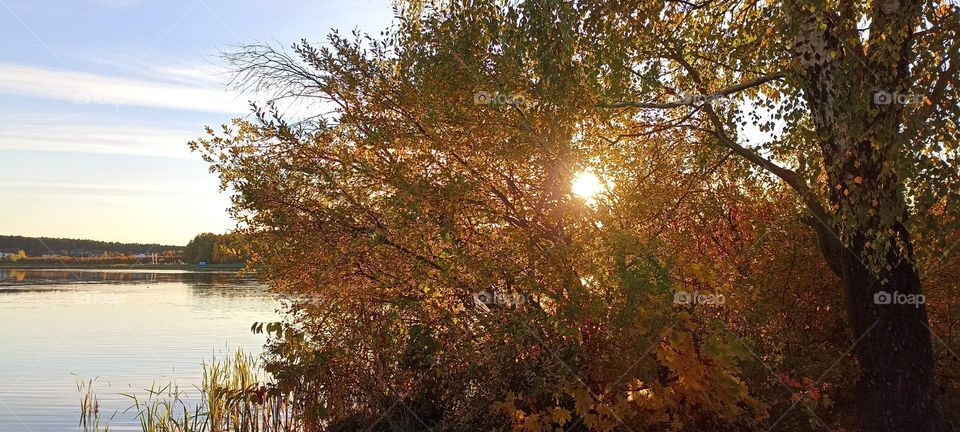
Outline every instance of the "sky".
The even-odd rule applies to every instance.
[[[0,0],[0,234],[183,245],[199,232],[225,232],[234,226],[225,210],[229,205],[229,196],[219,191],[219,182],[198,155],[190,153],[186,142],[203,134],[203,125],[220,125],[235,117],[247,117],[250,96],[228,92],[224,85],[228,77],[216,55],[242,43],[264,42],[284,47],[303,38],[322,44],[331,29],[377,33],[389,25],[393,12],[388,0]]]

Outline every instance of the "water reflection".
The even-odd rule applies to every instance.
[[[74,283],[92,282],[103,283],[172,282],[183,282],[198,286],[233,286],[237,284],[253,285],[257,283],[255,277],[249,274],[242,274],[231,271],[200,271],[166,270],[90,269],[30,269],[0,268],[0,287],[9,286],[20,286],[26,284],[36,285],[67,282]]]
[[[117,393],[135,391],[174,379],[183,389],[199,383],[200,362],[214,355],[223,355],[239,348],[254,353],[260,352],[265,339],[248,331],[254,321],[275,321],[277,304],[268,290],[252,277],[228,272],[210,272],[55,269],[0,269],[0,431],[61,431],[76,430],[78,403],[75,377],[100,378],[98,387],[105,412],[122,411],[129,403]],[[117,425],[134,421],[120,414]]]

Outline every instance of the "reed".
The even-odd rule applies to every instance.
[[[296,393],[279,391],[263,370],[257,357],[238,351],[232,355],[220,360],[215,358],[208,363],[204,361],[201,385],[195,387],[200,397],[194,402],[187,393],[172,383],[160,386],[154,384],[141,395],[134,393],[121,394],[132,402],[125,412],[134,414],[141,432],[286,432],[301,431],[305,430]],[[101,424],[99,417],[99,403],[93,390],[92,380],[85,383],[78,381],[78,389],[81,395],[81,429],[85,432],[107,432],[110,424]]]
[[[77,378],[76,383],[78,391],[80,395],[80,418],[79,427],[84,431],[98,431],[109,432],[108,420],[101,427],[101,413],[99,400],[94,389],[94,383],[97,379],[89,379],[85,381],[81,379]]]

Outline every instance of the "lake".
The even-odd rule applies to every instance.
[[[250,277],[231,273],[148,270],[26,270],[0,269],[0,432],[77,431],[80,411],[77,379],[96,379],[94,386],[101,403],[102,417],[109,418],[115,410],[120,412],[111,423],[111,430],[131,430],[132,413],[122,414],[131,402],[119,394],[133,391],[142,394],[152,383],[165,384],[174,380],[181,389],[191,389],[200,383],[201,362],[231,354],[239,348],[256,355],[261,352],[265,337],[250,333],[251,323],[259,321],[277,321],[279,304],[267,290]]]

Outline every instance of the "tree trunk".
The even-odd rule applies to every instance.
[[[909,232],[903,224],[909,216],[905,202],[905,187],[886,162],[896,161],[902,108],[896,104],[880,105],[870,102],[872,91],[898,88],[908,80],[910,35],[915,5],[904,1],[896,4],[902,9],[885,12],[879,9],[874,15],[875,30],[889,34],[885,40],[874,42],[867,51],[871,67],[863,68],[855,50],[846,49],[842,38],[856,31],[855,23],[834,14],[818,16],[800,14],[794,54],[805,73],[802,77],[804,97],[808,103],[822,153],[832,214],[827,215],[823,209],[814,209],[810,224],[816,229],[825,258],[845,285],[848,319],[856,342],[854,352],[861,370],[857,391],[857,422],[859,430],[865,432],[938,432],[951,430],[942,413],[934,378],[934,363],[926,309],[922,301],[922,288],[915,264]],[[885,244],[882,238],[868,233],[890,233]],[[890,223],[894,214],[898,222]]]
[[[872,273],[861,264],[859,258],[848,252],[842,258],[842,276],[846,291],[848,318],[857,343],[854,351],[861,370],[857,391],[857,420],[860,432],[899,432],[945,431],[949,429],[945,423],[934,378],[932,346],[925,306],[920,300],[921,286],[914,264],[904,261],[893,267],[887,274],[888,281],[881,284]],[[903,301],[909,299],[917,300],[915,305]]]

